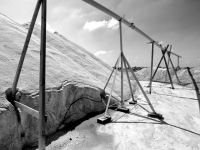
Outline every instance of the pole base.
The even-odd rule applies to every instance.
[[[149,112],[148,117],[155,118],[160,120],[164,120],[164,118],[161,114],[154,112],[151,113],[150,114]]]
[[[130,101],[129,104],[133,105],[137,104],[137,101],[133,100],[135,101]]]
[[[188,85],[188,83],[179,82],[178,85],[184,86]]]
[[[114,110],[116,110],[118,106],[109,106],[109,109]]]
[[[122,107],[118,107],[117,110],[118,111],[124,112],[125,113],[129,113],[130,112],[128,108]]]
[[[111,122],[111,117],[109,116],[103,116],[97,119],[97,123],[105,125],[106,124],[110,122]]]

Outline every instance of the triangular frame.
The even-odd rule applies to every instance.
[[[134,100],[133,93],[131,85],[130,76],[129,78],[128,69],[129,69],[132,75],[140,89],[147,102],[150,107],[152,111],[153,112],[149,112],[148,116],[151,117],[157,118],[161,120],[163,120],[164,119],[161,114],[156,113],[156,112],[152,104],[144,90],[136,76],[134,72],[126,58],[123,52],[122,37],[122,33],[121,20],[119,20],[119,24],[120,40],[120,55],[117,60],[109,77],[105,85],[104,90],[105,90],[114,72],[115,72],[112,85],[109,96],[107,102],[105,111],[104,116],[98,119],[97,118],[97,122],[104,124],[108,122],[107,120],[111,121],[111,117],[108,112],[108,110],[110,103],[111,98],[113,89],[115,85],[115,83],[117,71],[119,60],[120,58],[121,62],[121,103],[120,107],[124,108],[123,91],[123,66],[124,68],[126,73],[129,86],[131,93],[133,104],[137,104],[137,102],[138,101]]]
[[[47,0],[38,0],[32,18],[28,31],[23,48],[14,79],[13,83],[12,88],[9,93],[8,92],[6,96],[6,97],[11,99],[7,99],[12,102],[12,104],[17,106],[18,107],[22,110],[26,112],[39,119],[38,124],[38,129],[39,133],[38,138],[39,138],[38,143],[39,150],[45,150],[46,142],[45,144],[46,139],[45,134],[45,129],[46,119],[47,119],[45,115],[45,84],[46,64],[46,27],[47,7]],[[34,27],[40,8],[41,8],[41,27],[40,56],[40,67],[39,88],[39,112],[21,103],[16,101],[17,86],[21,72],[24,61],[29,44]],[[20,126],[21,125],[21,121],[19,121]]]

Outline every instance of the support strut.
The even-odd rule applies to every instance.
[[[151,95],[152,85],[152,81],[153,69],[153,65],[154,51],[154,42],[155,41],[151,42],[152,46],[151,60],[151,72],[150,79],[150,83],[149,88],[150,86],[149,92]]]
[[[26,54],[30,40],[33,30],[38,14],[42,0],[38,0],[36,5],[34,13],[29,27],[25,42],[22,52],[18,65],[14,80],[12,87],[12,93],[16,93],[16,89],[19,78],[23,64]]]
[[[46,16],[47,10],[46,4],[47,6],[47,0],[42,0],[41,20],[41,37],[40,54],[40,78],[39,95],[39,100],[40,98],[39,107],[39,149],[41,150],[45,150],[45,115],[45,82],[46,64]]]

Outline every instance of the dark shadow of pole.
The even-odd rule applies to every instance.
[[[140,121],[116,121],[119,120],[121,117],[115,121],[111,122],[112,123],[139,123],[144,124],[142,123],[150,124],[154,124],[167,125],[175,128],[180,129],[187,132],[200,136],[200,133],[195,132],[188,129],[182,128],[184,127],[179,127],[179,126],[168,123],[162,120],[158,120],[151,118],[138,114],[134,113],[130,113],[129,115],[134,115],[138,117],[144,118],[152,121],[156,121],[154,122]]]

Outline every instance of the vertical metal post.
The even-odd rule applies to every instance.
[[[16,89],[18,82],[21,71],[25,57],[28,47],[32,33],[37,17],[40,7],[41,3],[41,0],[38,0],[36,5],[32,19],[29,27],[25,42],[23,48],[21,56],[19,62],[15,76],[12,87],[12,92],[13,94],[16,93]]]
[[[181,83],[179,79],[174,66],[170,56],[170,52],[167,52],[169,61],[170,62],[174,73],[179,84]]]
[[[123,49],[122,38],[122,31],[121,20],[119,20],[119,25],[120,39],[120,44],[121,58],[121,105],[123,106],[124,105],[123,96],[123,56],[122,58],[123,53]]]
[[[167,71],[170,81],[172,89],[174,89],[173,83],[169,70],[165,56],[166,55],[163,55],[164,57],[163,56],[165,64],[166,65]],[[164,52],[163,51],[163,53],[164,53]]]
[[[154,51],[154,42],[156,41],[152,41],[152,47],[151,60],[151,71],[150,82],[150,86],[149,93],[151,94],[152,85],[152,81],[153,69],[153,65]]]
[[[132,100],[133,102],[137,102],[134,100],[133,92],[130,79],[128,72],[128,69],[124,59],[123,60],[123,61],[126,73],[128,82],[129,83],[129,87],[131,92]],[[130,69],[131,69],[131,68],[130,67]]]
[[[46,8],[47,2],[46,0],[42,0],[41,20],[41,35],[40,52],[40,74],[39,97],[39,150],[45,150],[45,82],[46,64],[46,14],[47,12]]]
[[[172,45],[170,45],[170,49],[167,53],[169,54],[169,57],[171,53],[168,52],[171,52],[172,48]],[[166,69],[165,80],[167,83],[167,71]],[[170,62],[169,58],[170,59],[168,56],[168,62],[167,63],[169,67],[169,60]]]

